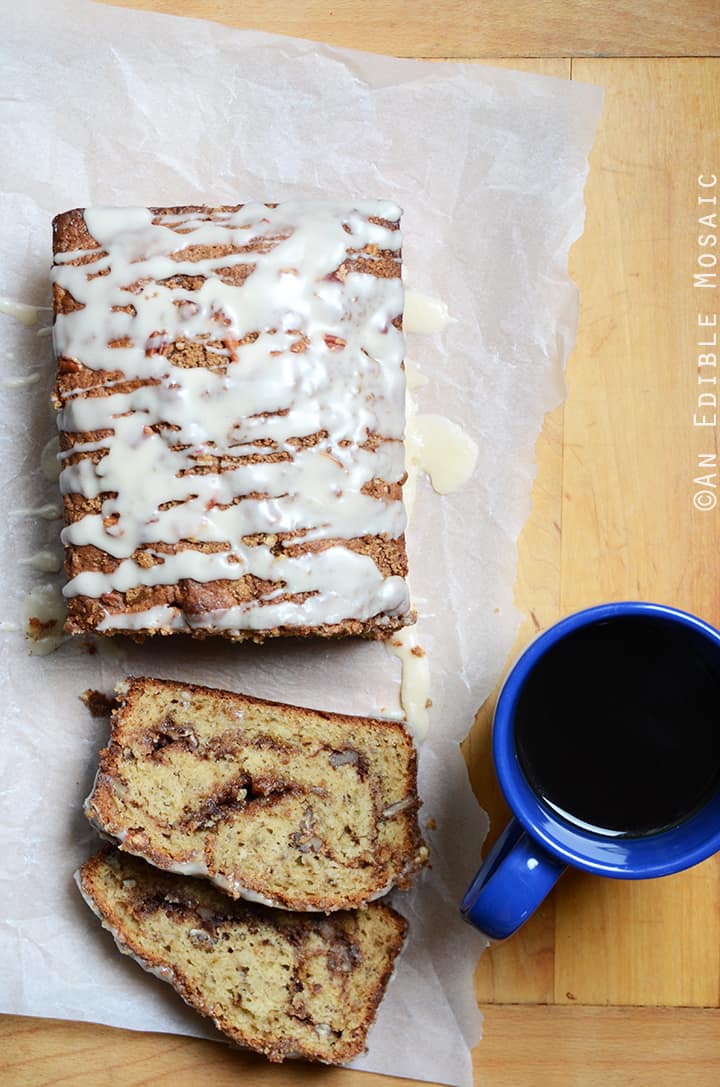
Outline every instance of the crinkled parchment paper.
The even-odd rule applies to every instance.
[[[480,445],[477,471],[462,491],[442,499],[421,481],[410,533],[411,583],[432,673],[431,729],[419,765],[433,865],[397,903],[410,919],[412,936],[374,1027],[360,1068],[458,1085],[471,1084],[470,1049],[481,1036],[471,976],[484,942],[458,915],[458,902],[478,863],[487,821],[471,794],[458,745],[499,674],[519,626],[512,600],[517,536],[529,509],[534,444],[544,416],[564,395],[563,366],[575,337],[577,297],[567,273],[567,249],[583,230],[583,180],[602,97],[597,88],[467,64],[398,60],[194,21],[107,8],[78,0],[4,5],[0,61],[0,295],[48,306],[51,216],[64,209],[91,204],[227,203],[324,195],[392,198],[404,208],[405,284],[445,299],[455,320],[442,335],[408,337],[408,355],[430,379],[415,395],[421,411],[439,412],[460,423]],[[82,638],[45,657],[28,657],[21,630],[4,629],[0,661],[3,707],[0,808],[0,1011],[98,1021],[128,1028],[202,1034],[206,1027],[163,985],[117,954],[71,883],[73,871],[96,844],[80,812],[107,729],[77,701],[85,687],[109,690],[129,671],[215,684],[285,701],[364,714],[397,712],[398,663],[380,644],[278,644],[244,647],[204,642],[95,647]],[[20,625],[23,598],[48,577],[19,562],[41,548],[58,552],[59,522],[7,512],[57,500],[57,491],[40,470],[40,452],[55,428],[47,400],[53,371],[49,338],[0,314],[2,553],[2,628]]]

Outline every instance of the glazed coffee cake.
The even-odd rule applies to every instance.
[[[60,427],[69,633],[214,635],[261,640],[271,635],[360,635],[383,638],[410,621],[403,504],[405,384],[399,207],[387,202],[297,201],[215,207],[95,208],[67,211],[54,219],[54,343],[58,369],[54,397]]]

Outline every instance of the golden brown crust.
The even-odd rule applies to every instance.
[[[235,581],[221,580],[201,584],[189,579],[173,584],[139,587],[126,592],[113,591],[100,598],[78,595],[68,600],[66,631],[74,635],[95,632],[110,635],[120,633],[141,641],[147,636],[183,633],[195,638],[218,636],[237,641],[296,636],[387,638],[414,619],[414,613],[360,619],[350,616],[340,622],[311,626],[276,626],[270,629],[226,630],[199,623],[201,616],[260,598],[277,586],[246,576]],[[52,399],[59,411],[69,398],[107,397],[110,385],[114,394],[123,394],[144,386],[159,385],[158,378],[126,380],[122,369],[93,370],[80,360],[60,357]],[[300,533],[293,539],[264,536],[257,543],[273,541],[290,557],[336,545],[369,556],[384,577],[407,577],[407,554],[404,538],[366,537],[318,542],[304,541]],[[223,372],[228,359],[216,351],[220,347],[233,351],[259,336],[253,332],[237,343],[228,341],[222,327],[192,342],[181,340],[158,348],[174,366],[207,368]],[[77,253],[67,264],[89,266],[107,254],[89,231],[81,207],[57,215],[53,221],[53,251],[55,256]],[[360,250],[349,249],[333,277],[343,280],[350,272],[366,272],[382,279],[401,276],[398,252],[369,245]],[[219,457],[206,449],[183,474],[221,473],[235,469],[239,464],[288,460],[292,455],[269,444],[266,452],[244,455],[241,447]],[[67,545],[65,568],[69,579],[84,573],[112,573],[120,563],[98,547]],[[266,252],[288,235],[282,233],[253,240],[246,246],[199,246],[190,244],[173,254],[174,259],[191,262],[237,253]],[[180,234],[187,233],[184,216],[213,221],[220,213],[237,212],[243,205],[215,207],[183,206],[149,208],[157,221]],[[62,432],[61,450],[72,454],[63,462],[67,467],[86,459],[97,465],[108,451],[104,448],[71,452],[76,444],[104,441],[112,436],[109,430],[82,433]],[[138,614],[165,604],[187,622],[189,629],[178,630],[170,621],[165,627],[135,627],[128,631],[121,617]],[[78,494],[64,494],[63,502],[67,526],[87,516],[100,513],[106,500],[117,496],[111,491],[90,499]],[[402,484],[375,478],[363,488],[363,493],[382,502],[402,501]],[[227,283],[239,284],[254,271],[255,264],[238,264],[213,271]],[[54,314],[69,314],[82,306],[66,289],[54,286]],[[205,281],[202,275],[181,275],[163,280],[165,286],[199,291]],[[153,555],[132,554],[131,560],[142,566],[161,565],[162,544],[144,548]],[[288,441],[301,448],[323,440],[324,431]],[[204,545],[181,540],[173,550],[208,550]],[[385,438],[371,433],[362,448],[374,451]],[[371,221],[395,232],[399,223],[372,217]],[[298,333],[298,341],[289,350],[303,352],[308,341]],[[273,598],[273,602],[302,602],[299,595]],[[141,290],[141,282],[125,285],[130,294]],[[108,349],[127,346],[123,339],[108,344]],[[132,302],[115,308],[134,313]],[[166,424],[156,424],[152,430],[168,429]],[[399,326],[400,315],[392,321]]]
[[[292,1056],[330,1064],[345,1063],[359,1055],[407,933],[407,922],[386,904],[377,903],[362,911],[351,911],[324,918],[269,909],[253,903],[234,902],[202,882],[153,870],[143,862],[106,847],[84,864],[76,877],[82,894],[114,938],[120,950],[169,983],[191,1007],[214,1022],[235,1044],[256,1050],[275,1063]]]
[[[258,895],[271,904],[293,910],[334,911],[363,905],[397,885],[407,886],[411,876],[427,862],[428,852],[419,832],[416,755],[412,739],[402,723],[312,710],[191,684],[141,677],[127,680],[112,716],[110,743],[101,752],[96,784],[86,803],[86,815],[98,830],[119,840],[121,849],[140,856],[161,868],[205,875],[233,897]]]
[[[180,635],[201,640],[210,637],[220,637],[233,642],[251,641],[259,643],[275,637],[315,637],[330,638],[351,636],[384,641],[415,619],[415,613],[411,612],[401,617],[364,620],[347,620],[334,624],[323,624],[319,626],[280,626],[263,630],[231,631],[212,629],[198,629],[178,631],[168,627],[148,629],[136,628],[129,630],[121,625],[114,627],[110,625],[99,631],[98,626],[106,616],[106,609],[115,609],[115,614],[122,615],[146,610],[138,602],[135,607],[122,608],[121,603],[122,594],[112,593],[101,598],[101,602],[89,597],[79,596],[66,600],[67,616],[64,629],[69,634],[100,633],[106,636],[122,635],[141,643],[146,637]],[[153,601],[157,603],[162,602],[162,591],[173,592],[177,586],[155,587]],[[205,583],[203,588],[212,590],[213,583]]]
[[[102,251],[100,245],[90,233],[85,222],[84,208],[76,208],[61,213],[55,216],[52,222],[53,240],[53,254],[72,252],[76,250],[98,250],[98,255]]]

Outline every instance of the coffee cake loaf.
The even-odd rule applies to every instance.
[[[290,634],[387,636],[410,620],[404,530],[404,397],[400,209],[389,202],[296,202],[215,207],[96,208],[67,211],[54,219],[54,345],[58,368],[53,400],[59,413],[65,521],[67,624],[69,633],[222,635],[236,640]]]
[[[214,1022],[234,1043],[257,1050],[278,1063],[291,1056],[332,1064],[345,1063],[360,1054],[408,929],[403,918],[386,904],[373,904],[364,910],[336,913],[329,918],[270,909],[254,903],[234,902],[205,882],[161,872],[139,860],[106,848],[82,865],[75,877],[83,897],[113,936],[120,951],[135,958],[142,967],[168,982],[191,1007]]]
[[[401,722],[344,716],[258,700],[241,694],[151,678],[135,678],[122,685],[120,704],[113,714],[110,744],[102,751],[95,786],[85,805],[85,813],[100,832],[118,841],[122,849],[170,871],[208,877],[233,897],[244,897],[293,910],[331,911],[361,906],[403,883],[426,862],[428,853],[418,830],[415,751],[411,736]]]

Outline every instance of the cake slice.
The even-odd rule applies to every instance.
[[[122,685],[119,706],[113,713],[109,745],[102,751],[95,785],[85,804],[86,815],[100,832],[117,840],[122,850],[139,855],[156,866],[182,874],[207,876],[232,896],[249,898],[291,910],[332,911],[360,906],[386,893],[393,885],[404,883],[429,857],[418,828],[415,748],[410,734],[401,722],[339,715],[265,701],[240,694],[161,679],[132,678]]]
[[[58,412],[65,519],[67,632],[143,636],[179,634],[261,640],[276,635],[359,635],[383,639],[410,621],[403,500],[405,392],[400,209],[390,202],[372,201],[305,201],[213,207],[91,208],[66,211],[53,220],[54,345],[58,371],[53,397]]]
[[[139,860],[107,847],[84,864],[75,876],[83,897],[115,939],[119,950],[170,984],[191,1007],[208,1018],[236,1044],[257,1050],[278,1063],[291,1056],[332,1064],[345,1063],[360,1054],[406,935],[406,921],[388,905],[377,903],[361,911],[335,913],[331,918],[273,910],[254,903],[234,902],[205,882],[158,871]]]

